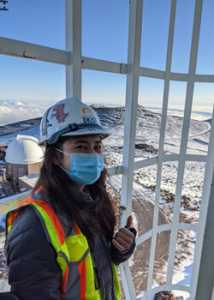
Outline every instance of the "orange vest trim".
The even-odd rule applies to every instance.
[[[16,218],[19,212],[20,211],[16,211],[11,214],[10,215],[8,219],[7,218],[8,226],[11,226]]]
[[[63,275],[62,282],[61,293],[64,294],[66,293],[66,289],[65,291],[66,287],[68,278],[69,271],[69,267],[67,265],[65,272],[64,277]]]
[[[85,300],[86,288],[86,270],[85,259],[78,265],[78,269],[80,274],[80,296],[82,300]]]
[[[20,203],[18,207],[18,208],[22,206],[23,205],[35,203],[41,206],[43,210],[47,213],[52,222],[55,229],[61,245],[63,245],[65,240],[65,236],[64,231],[60,222],[53,209],[48,203],[43,200],[36,200],[31,198],[27,198],[27,199]]]
[[[73,224],[76,235],[80,234],[80,231],[75,222],[73,222]]]
[[[51,241],[53,246],[58,254],[58,263],[62,271],[62,283],[61,288],[62,300],[64,294],[67,297],[71,297],[70,290],[66,291],[70,274],[69,273],[69,265],[60,253],[59,251],[62,251],[69,261],[74,262],[72,255],[75,253],[71,252],[67,253],[66,247],[72,243],[80,243],[81,247],[84,249],[83,253],[87,253],[87,256],[79,262],[77,266],[79,273],[79,282],[78,299],[85,300],[100,300],[101,298],[99,290],[95,290],[95,288],[93,285],[94,276],[93,263],[90,253],[87,241],[86,239],[75,222],[73,222],[73,227],[75,234],[74,236],[70,236],[66,238],[63,228],[59,220],[57,215],[51,206],[46,201],[42,200],[38,200],[31,198],[34,193],[40,191],[46,191],[45,187],[41,187],[34,192],[18,205],[17,210],[14,210],[8,213],[7,218],[7,228],[11,227],[19,212],[19,208],[29,205],[38,210],[45,222],[51,225],[50,238],[52,235]],[[117,286],[115,287],[116,297],[119,300],[120,298],[119,282],[117,273],[116,266],[113,265],[114,275],[114,279]],[[79,257],[79,251],[77,246],[77,249],[75,249],[77,257]],[[52,237],[57,241],[56,246],[52,241]],[[75,261],[79,261],[79,258]],[[62,261],[60,260],[62,257]]]

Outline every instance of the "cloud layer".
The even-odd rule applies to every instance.
[[[42,117],[44,113],[49,107],[56,102],[46,101],[6,101],[0,100],[0,126],[13,123],[38,117]],[[199,120],[203,120],[211,118],[212,114],[212,107],[199,106],[195,106],[192,110],[191,118]],[[168,110],[168,114],[173,115],[183,116],[183,107],[174,105]],[[149,109],[155,112],[161,113],[161,108],[153,106],[145,106]],[[109,104],[104,104],[107,106]]]
[[[47,108],[51,106],[53,103],[49,101],[31,101],[33,102],[27,101],[0,101],[0,126],[13,123],[38,117],[42,117]]]

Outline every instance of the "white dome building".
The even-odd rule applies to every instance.
[[[38,145],[38,141],[35,137],[24,135],[17,135],[16,139],[10,144],[6,152],[5,160],[6,162],[6,172],[10,174],[11,177],[16,179],[18,183],[18,176],[33,174],[40,171],[41,164],[43,159],[43,148]]]

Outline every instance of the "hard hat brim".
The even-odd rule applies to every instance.
[[[94,135],[100,135],[101,139],[103,139],[109,136],[111,134],[105,130],[98,125],[96,125],[92,124],[95,125],[90,127],[84,128],[80,128],[77,130],[73,129],[75,128],[71,126],[69,127],[67,127],[61,131],[55,133],[48,139],[40,140],[39,145],[41,145],[45,143],[46,142],[49,144],[54,144],[61,138],[59,137],[72,136]],[[77,125],[75,124],[70,124],[73,125]]]
[[[87,130],[83,129],[79,129],[78,131],[71,132],[73,131],[60,135],[63,136],[72,136],[93,135],[100,135],[101,137],[101,139],[103,139],[109,136],[110,134],[110,133],[104,130],[93,128],[88,128]]]

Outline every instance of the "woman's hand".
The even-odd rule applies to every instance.
[[[132,221],[132,216],[129,216],[127,220],[127,225],[123,228],[119,229],[119,230],[116,234],[112,240],[112,244],[120,251],[123,252],[129,249],[132,244],[135,237],[135,235],[129,230],[127,228],[131,227]]]

